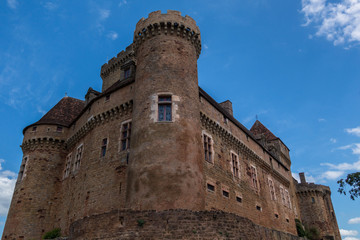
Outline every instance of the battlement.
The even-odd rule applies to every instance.
[[[136,26],[133,43],[134,43],[134,49],[135,53],[140,44],[145,40],[156,35],[165,34],[176,35],[180,37],[185,38],[193,43],[196,49],[197,55],[199,57],[201,50],[201,42],[200,31],[194,19],[186,15],[185,17],[181,16],[181,12],[172,10],[168,10],[167,13],[162,14],[160,10],[159,11],[155,11],[149,14],[147,19],[144,18],[140,19]]]
[[[299,193],[314,192],[318,192],[326,194],[331,194],[331,191],[329,187],[327,186],[322,185],[318,184],[310,183],[301,183],[296,185],[296,192]]]
[[[116,57],[114,57],[107,62],[108,63],[103,64],[101,68],[101,72],[100,76],[103,78],[108,76],[111,71],[120,66],[129,60],[132,60],[134,55],[133,46],[132,44],[128,46],[124,52],[124,50],[118,53]]]

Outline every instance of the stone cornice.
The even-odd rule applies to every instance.
[[[37,148],[54,148],[59,150],[66,149],[66,147],[65,140],[55,138],[47,137],[43,137],[39,138],[34,138],[24,141],[20,147],[21,147],[23,151],[32,150],[36,149]]]
[[[226,144],[230,145],[233,149],[238,151],[250,157],[257,165],[266,170],[270,172],[283,184],[288,188],[290,184],[289,180],[288,180],[276,171],[272,169],[270,165],[268,164],[259,156],[252,150],[248,147],[239,139],[220,125],[220,124],[210,118],[202,112],[200,112],[200,119],[202,124],[206,129],[214,134],[218,135]]]
[[[132,111],[133,102],[131,100],[127,102],[114,107],[106,111],[91,117],[88,120],[78,131],[69,138],[66,141],[67,148],[69,149],[83,137],[90,131],[97,126],[98,126],[107,122],[113,120],[118,116],[122,116],[127,114]]]

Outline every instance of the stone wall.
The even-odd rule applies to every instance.
[[[220,211],[202,211],[196,212],[188,210],[172,210],[156,212],[157,211],[134,211],[126,210],[124,211],[114,211],[84,218],[73,223],[70,227],[70,234],[69,239],[99,239],[106,240],[123,239],[123,240],[144,239],[206,239],[210,240],[221,239],[253,240],[255,239],[278,240],[301,240],[302,238],[287,233],[281,232],[260,226],[255,224],[247,218],[237,216],[237,215]]]

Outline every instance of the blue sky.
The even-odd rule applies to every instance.
[[[347,240],[360,240],[360,199],[353,201],[346,196],[338,195],[336,181],[352,171],[360,171],[360,113],[359,109],[360,99],[360,0],[233,0],[151,1],[117,0],[92,1],[44,0],[38,1],[0,0],[0,116],[0,124],[3,128],[0,141],[0,236],[3,228],[13,188],[22,157],[20,146],[22,139],[22,129],[40,118],[66,94],[83,100],[89,86],[101,91],[100,67],[131,43],[136,22],[151,11],[173,9],[191,16],[197,21],[202,37],[202,52],[198,61],[199,85],[219,102],[229,99],[233,104],[235,117],[247,127],[251,127],[256,117],[276,135],[280,137],[290,149],[293,173],[306,172],[308,180],[331,186],[333,203],[343,238]]]

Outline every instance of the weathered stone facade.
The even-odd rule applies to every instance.
[[[176,11],[168,11],[165,15],[158,11],[149,14],[148,19],[141,19],[136,26],[133,43],[100,69],[103,82],[102,93],[90,88],[83,101],[65,97],[40,120],[24,129],[24,139],[21,145],[24,155],[2,239],[39,239],[45,232],[60,227],[63,234],[71,239],[278,239],[298,239],[294,219],[301,219],[309,225],[332,220],[328,218],[309,221],[312,208],[320,212],[330,210],[317,204],[307,204],[308,199],[302,196],[291,175],[289,150],[284,143],[258,121],[248,130],[232,116],[232,103],[228,101],[219,104],[197,85],[197,60],[201,51],[200,31],[193,19]],[[337,224],[328,224],[328,228],[320,230],[339,239]],[[329,191],[326,199],[334,215]],[[147,223],[140,228],[138,220],[142,220]]]

